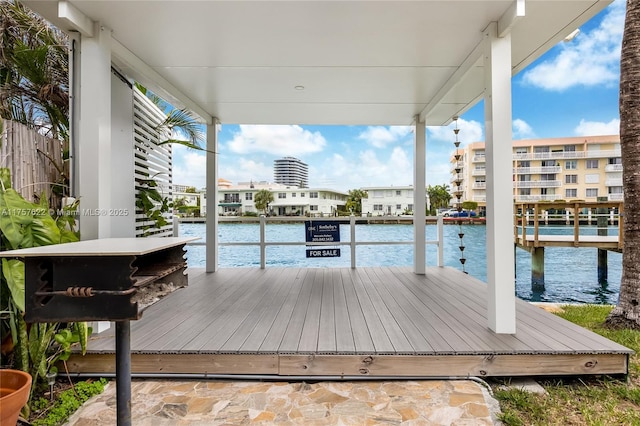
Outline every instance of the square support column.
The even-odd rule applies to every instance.
[[[420,120],[420,116],[416,115],[414,125],[414,207],[413,211],[414,227],[414,273],[419,274],[425,274],[426,256],[426,238],[425,234],[426,210],[426,129],[425,122]]]
[[[78,183],[77,194],[80,198],[80,208],[79,223],[82,240],[111,237],[111,224],[107,216],[101,213],[112,208],[111,202],[112,186],[117,184],[112,181],[111,108],[111,30],[95,22],[94,37],[81,36],[80,45],[80,53],[76,58],[79,62],[79,93],[75,93],[76,103],[79,107],[79,113],[72,117],[73,127],[78,129],[77,136],[74,141],[77,157]]]
[[[218,121],[215,117],[212,124],[207,125],[207,156],[206,167],[206,198],[207,202],[206,221],[206,247],[205,266],[206,272],[216,272],[218,269],[218,203],[219,196],[218,191]]]
[[[511,37],[509,33],[499,39],[497,35],[497,23],[491,23],[484,32],[485,40],[484,68],[485,76],[485,124],[487,191],[487,218],[486,222],[488,303],[488,325],[494,332],[504,334],[514,334],[516,330],[515,301],[515,280],[513,239],[512,134],[511,80]]]

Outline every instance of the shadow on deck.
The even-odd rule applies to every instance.
[[[132,371],[134,375],[177,375],[203,377],[235,375],[298,379],[308,377],[326,378],[493,376],[513,376],[627,374],[630,350],[521,300],[517,300],[517,334],[497,335],[487,328],[486,284],[452,268],[430,268],[425,275],[416,275],[407,267],[353,268],[270,268],[265,270],[249,268],[224,269],[210,275],[199,269],[189,269],[189,285],[148,308],[140,320],[131,322]],[[91,375],[111,374],[115,371],[115,342],[113,328],[91,337],[87,356],[74,355],[68,362],[69,372]]]

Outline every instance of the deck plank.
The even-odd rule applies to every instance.
[[[578,374],[627,373],[630,350],[527,303],[517,299],[517,331],[515,335],[495,334],[488,329],[486,284],[452,268],[429,268],[423,276],[403,267],[376,267],[372,268],[271,268],[264,270],[250,268],[228,269],[209,274],[197,269],[191,273],[189,286],[179,290],[145,310],[142,320],[132,321],[132,358],[137,372],[194,373],[288,375],[356,374],[411,375],[420,373],[449,374],[454,370],[463,374],[514,375]],[[100,368],[112,369],[115,340],[111,331],[91,336],[87,358],[74,357],[69,363],[73,371],[99,373]],[[194,362],[182,365],[178,360],[182,356]]]

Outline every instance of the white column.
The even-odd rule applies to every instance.
[[[420,121],[420,115],[415,116],[414,129],[414,207],[413,211],[414,215],[414,274],[425,274],[426,254],[426,240],[425,233],[426,211],[426,127],[424,121]]]
[[[207,201],[206,222],[206,272],[216,272],[218,269],[218,174],[218,121],[215,117],[212,124],[207,125],[207,138],[206,185],[206,197]]]
[[[74,117],[78,130],[76,151],[78,171],[78,194],[80,198],[80,233],[83,240],[109,237],[111,232],[110,220],[101,213],[110,208],[111,188],[112,184],[111,165],[111,30],[96,22],[94,32],[94,37],[82,36],[80,46],[81,53],[79,93],[74,94],[80,97],[79,114]]]
[[[488,325],[495,333],[512,334],[516,332],[515,299],[515,281],[513,239],[513,207],[512,162],[511,51],[511,39],[509,33],[501,38],[497,38],[497,25],[493,22],[485,31],[485,50],[484,61],[485,83],[485,126],[487,189],[487,209],[486,232],[487,254],[488,308]]]

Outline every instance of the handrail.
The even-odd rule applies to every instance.
[[[330,242],[270,241],[266,241],[266,226],[267,222],[303,222],[309,220],[334,221],[343,223],[345,219],[340,217],[318,218],[296,217],[272,217],[268,218],[264,216],[256,217],[254,220],[247,218],[246,222],[253,223],[258,222],[260,226],[260,240],[256,242],[218,242],[219,246],[260,246],[260,268],[265,270],[266,264],[266,246],[349,246],[351,255],[351,268],[356,269],[356,247],[368,245],[406,245],[413,244],[415,241],[356,241],[356,216],[349,216],[350,236],[350,241]],[[437,253],[436,266],[444,266],[443,239],[443,225],[444,221],[442,216],[437,217],[436,239],[424,241],[426,245],[433,245],[437,246]],[[174,216],[174,236],[178,236],[178,218]],[[195,242],[188,243],[188,245],[201,246],[206,245],[206,242]]]
[[[516,243],[526,247],[532,247],[536,248],[550,243],[540,238],[540,223],[547,224],[561,221],[568,225],[572,225],[573,233],[573,238],[570,242],[576,247],[580,246],[580,221],[590,224],[595,220],[599,230],[609,229],[608,224],[618,224],[618,236],[616,249],[623,250],[623,227],[624,223],[623,208],[623,203],[608,201],[596,202],[570,201],[568,202],[538,203],[514,203],[514,239]],[[533,240],[527,240],[528,229],[530,221],[533,221]],[[561,210],[565,212],[557,215],[549,215],[548,210]],[[612,242],[608,241],[609,248]]]

